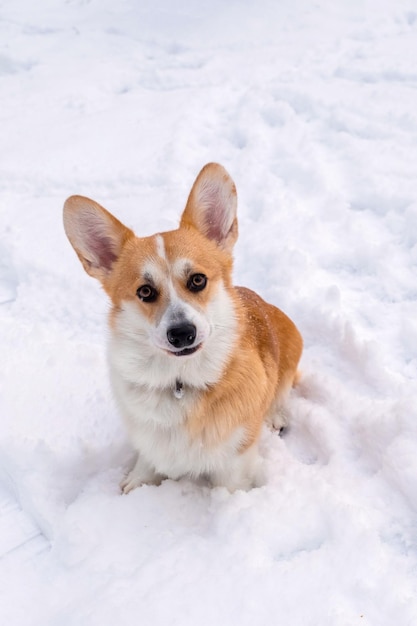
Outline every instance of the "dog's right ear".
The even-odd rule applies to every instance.
[[[65,201],[63,214],[64,228],[67,236],[87,273],[103,282],[111,272],[112,268],[127,240],[134,237],[134,233],[126,227],[105,209],[91,199],[81,196],[72,196]]]
[[[235,184],[225,168],[216,163],[207,163],[200,172],[195,181],[188,198],[187,204],[181,218],[180,227],[191,227],[196,229],[209,239],[213,241],[220,247],[230,253],[237,239],[238,229],[236,213],[237,209],[237,197]]]

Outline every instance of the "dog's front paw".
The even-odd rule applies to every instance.
[[[274,410],[267,418],[266,420],[271,429],[278,431],[280,433],[288,426],[289,418],[287,411],[283,407],[279,407]]]
[[[134,472],[130,472],[120,483],[120,487],[123,493],[126,494],[138,487],[142,486],[145,483],[138,478],[131,475]]]
[[[126,494],[136,488],[146,484],[149,485],[159,485],[163,479],[163,477],[147,464],[139,457],[134,467],[125,478],[121,481],[120,486],[123,493]]]

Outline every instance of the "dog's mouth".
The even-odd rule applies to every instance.
[[[169,354],[172,355],[179,357],[180,356],[185,356],[190,355],[194,353],[199,350],[202,346],[202,344],[201,343],[196,346],[194,346],[177,351],[173,351],[169,350]]]

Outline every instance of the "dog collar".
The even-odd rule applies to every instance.
[[[184,396],[184,392],[183,383],[179,380],[177,378],[175,386],[174,393],[175,398],[180,399]]]

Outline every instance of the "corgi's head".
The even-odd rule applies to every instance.
[[[140,238],[97,203],[85,197],[73,196],[66,201],[64,208],[64,225],[66,233],[86,272],[100,281],[112,302],[110,321],[121,367],[141,370],[140,374],[149,384],[157,387],[164,383],[170,384],[180,375],[192,384],[205,385],[216,380],[234,342],[237,321],[235,315],[231,285],[232,249],[237,237],[236,190],[232,179],[222,166],[211,162],[202,169],[192,188],[177,230]]]

